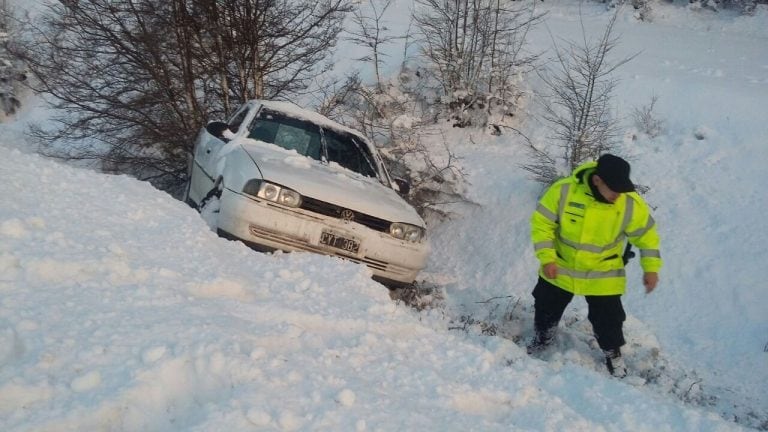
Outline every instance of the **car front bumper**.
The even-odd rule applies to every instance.
[[[419,271],[425,267],[430,250],[428,242],[412,243],[394,238],[386,233],[376,231],[358,223],[345,221],[296,208],[289,208],[224,189],[222,193],[217,226],[224,236],[239,239],[259,250],[277,249],[287,251],[306,251],[327,255],[331,255],[367,265],[372,271],[375,278],[391,285],[408,284],[414,281]],[[321,236],[324,231],[349,239],[354,239],[359,245],[357,253],[332,247],[321,243]]]

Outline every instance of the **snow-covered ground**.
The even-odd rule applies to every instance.
[[[768,181],[768,20],[766,7],[755,17],[724,18],[707,12],[696,16],[678,7],[658,7],[653,24],[635,21],[630,13],[622,15],[615,30],[620,39],[617,56],[640,52],[639,57],[617,71],[621,81],[615,97],[620,115],[626,117],[627,134],[621,149],[633,162],[633,180],[652,189],[645,195],[659,224],[664,261],[660,286],[651,296],[645,296],[637,263],[630,264],[630,283],[624,303],[631,317],[628,332],[630,343],[653,348],[657,339],[664,358],[682,369],[670,375],[702,382],[701,398],[718,397],[722,410],[730,404],[748,403],[767,428],[768,401],[768,289],[759,270],[768,262],[765,223],[761,216],[768,207],[765,190]],[[508,137],[502,137],[478,147],[466,146],[464,163],[469,167],[472,199],[482,205],[462,212],[460,217],[437,228],[433,238],[438,252],[428,270],[449,281],[447,296],[459,310],[481,319],[495,306],[498,317],[508,306],[510,294],[527,304],[536,278],[536,264],[529,246],[527,222],[540,189],[526,181],[516,166],[527,157],[520,146],[510,145]],[[550,9],[547,25],[554,36],[578,40],[581,30],[578,5],[560,6]],[[653,140],[634,129],[630,114],[634,108],[649,104],[653,94],[659,97],[654,113],[665,120],[665,132]],[[608,15],[599,7],[581,8],[587,32],[600,33]],[[531,116],[525,129],[538,144],[545,143],[548,131]],[[551,44],[551,35],[542,29],[532,34],[533,45],[542,48]],[[583,324],[587,312],[584,300],[575,302],[571,318]],[[595,354],[583,350],[577,354],[589,363]],[[515,336],[531,329],[517,330],[515,322],[510,330]],[[492,303],[476,303],[497,297]],[[644,349],[644,359],[652,355]]]
[[[737,430],[743,427],[768,429],[768,289],[761,271],[768,260],[765,224],[768,148],[768,10],[763,6],[755,17],[722,17],[703,12],[694,18],[678,7],[661,5],[652,24],[637,22],[627,10],[617,24],[621,52],[643,54],[621,70],[616,109],[623,117],[658,94],[657,114],[667,120],[664,134],[652,139],[632,130],[630,118],[623,150],[632,160],[634,181],[652,187],[647,195],[660,229],[665,266],[656,292],[644,295],[636,262],[630,264],[625,351],[633,375],[624,381],[607,377],[591,337],[583,300],[576,299],[567,313],[556,346],[543,361],[528,357],[517,342],[531,333],[531,291],[537,272],[527,229],[539,189],[518,166],[527,156],[516,136],[489,137],[477,131],[455,130],[451,137],[469,175],[469,196],[474,204],[456,205],[454,219],[432,228],[433,255],[423,278],[444,291],[438,307],[420,312],[390,300],[386,289],[370,280],[368,269],[335,259],[307,254],[264,255],[216,237],[192,209],[145,184],[124,176],[110,176],[67,166],[16,149],[26,147],[14,124],[1,126],[0,199],[0,430],[6,431],[419,430]],[[553,5],[546,24],[555,36],[576,37],[580,29],[575,1]],[[609,15],[598,4],[582,8],[589,32],[600,32]],[[547,131],[531,116],[519,127],[536,142],[545,142]],[[543,27],[530,36],[534,46],[543,49],[552,42]]]

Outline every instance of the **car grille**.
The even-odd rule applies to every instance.
[[[340,219],[342,219],[342,212],[348,209],[337,205],[315,199],[309,197],[303,196],[300,208],[315,213]],[[354,221],[365,226],[377,231],[384,232],[388,232],[391,224],[391,222],[382,219],[349,209],[354,213]]]

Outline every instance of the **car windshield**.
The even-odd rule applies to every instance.
[[[375,169],[372,155],[362,142],[351,134],[346,134],[320,127],[314,123],[289,117],[272,111],[262,110],[259,115],[251,125],[248,137],[268,143],[277,145],[288,150],[293,150],[300,154],[319,161],[325,160],[336,163],[345,168],[366,176],[376,178],[377,174]]]

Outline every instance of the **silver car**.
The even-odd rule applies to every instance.
[[[201,209],[215,202],[218,206],[218,214],[213,223],[221,236],[242,241],[257,250],[307,251],[336,256],[367,265],[372,271],[374,278],[392,286],[412,283],[425,266],[430,250],[424,221],[397,191],[406,193],[407,183],[390,177],[375,147],[361,134],[318,114],[284,102],[252,100],[246,103],[226,122],[211,122],[201,130],[196,141],[185,200],[192,206]]]

